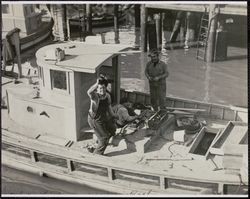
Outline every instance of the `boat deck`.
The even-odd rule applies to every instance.
[[[156,169],[169,171],[169,170],[181,172],[181,171],[186,172],[188,171],[200,173],[199,175],[204,174],[204,171],[213,171],[213,169],[217,168],[210,160],[206,160],[205,156],[202,156],[189,153],[190,147],[193,145],[185,146],[184,143],[180,143],[173,141],[173,132],[168,134],[167,136],[163,136],[159,135],[155,140],[154,132],[150,133],[150,131],[144,128],[130,133],[129,132],[122,136],[116,135],[110,142],[108,146],[105,151],[105,156],[112,157],[113,160],[122,161],[126,160],[136,165],[137,164],[147,165]],[[84,152],[88,153],[86,146],[93,144],[92,138],[74,143],[71,147],[77,150],[81,148]],[[227,122],[223,121],[213,120],[207,120],[207,127],[217,128],[218,130],[225,128]],[[188,136],[188,140],[194,140],[198,133],[197,134]],[[146,151],[144,146],[150,143]],[[121,129],[117,129],[117,133],[119,133]],[[225,171],[220,170],[221,174]],[[219,173],[217,171],[216,175]]]
[[[196,177],[203,178],[207,180],[216,178],[224,181],[226,178],[224,170],[218,165],[209,159],[207,160],[202,156],[191,154],[189,152],[191,145],[187,146],[169,140],[161,136],[150,146],[150,149],[144,152],[143,146],[153,137],[148,135],[147,129],[141,129],[133,133],[125,135],[122,137],[118,136],[112,141],[118,143],[118,146],[109,145],[104,153],[106,157],[112,158],[112,162],[118,161],[125,164],[127,163],[136,167],[136,165],[145,165],[153,170],[157,170],[161,172],[169,172],[175,175],[183,173],[183,176]],[[44,142],[59,146],[60,147],[69,148],[65,146],[68,141],[61,138],[56,138],[50,135],[42,134],[37,130],[24,127],[16,123],[8,117],[7,109],[2,109],[2,129],[6,130],[10,133],[18,134],[20,136],[36,139],[40,135],[37,140],[40,142]],[[73,143],[70,147],[73,151],[77,151],[85,155],[96,156],[100,156],[89,153],[86,146],[89,144],[93,144],[93,138],[88,139]],[[208,127],[216,128],[220,129],[225,128],[227,121],[215,121],[206,119]],[[227,175],[228,178],[232,177],[235,178],[235,175]],[[207,174],[211,172],[211,176]],[[46,135],[48,139],[45,139]]]

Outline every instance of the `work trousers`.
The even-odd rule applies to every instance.
[[[154,110],[157,111],[159,106],[160,106],[160,109],[164,109],[165,107],[166,90],[166,83],[160,83],[158,84],[150,82],[149,84],[150,88],[150,94],[151,100],[151,104]]]
[[[103,122],[96,120],[89,115],[88,116],[88,122],[90,126],[90,127],[94,129],[94,132],[97,138],[97,146],[95,149],[93,153],[103,155],[106,148],[108,144],[110,137],[115,135],[115,131],[116,131],[115,127],[111,120],[107,120],[106,122]]]

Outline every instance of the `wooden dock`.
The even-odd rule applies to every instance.
[[[205,11],[205,7],[207,7],[207,11],[209,11],[209,4],[205,5],[206,4],[166,4],[160,3],[162,4],[146,4],[145,7],[147,8],[156,9],[175,10],[184,11],[199,12],[203,12]],[[247,16],[247,4],[230,4],[232,5],[226,4],[220,4],[220,14],[224,14],[237,15]]]

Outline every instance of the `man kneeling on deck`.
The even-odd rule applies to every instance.
[[[120,104],[115,105],[113,108],[114,113],[118,115],[119,119],[115,121],[118,128],[122,128],[123,127],[127,124],[134,121],[140,117],[140,116],[135,114],[132,108],[132,103],[129,102],[127,98],[123,98],[120,100]]]
[[[103,155],[106,148],[108,144],[110,137],[114,136],[115,134],[115,129],[111,119],[110,116],[113,118],[118,118],[118,116],[114,114],[114,113],[111,106],[111,98],[107,91],[108,80],[103,76],[100,76],[95,84],[91,86],[87,92],[88,96],[89,96],[91,101],[90,106],[88,117],[88,122],[90,126],[90,127],[94,129],[94,132],[97,138],[98,146],[94,149],[93,153]]]

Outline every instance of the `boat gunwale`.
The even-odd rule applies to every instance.
[[[152,187],[139,187],[140,188],[138,191],[138,187],[134,189],[130,186],[123,186],[128,184],[129,183],[123,183],[127,181],[116,181],[116,183],[110,183],[109,179],[104,181],[100,177],[99,175],[99,179],[87,178],[82,178],[87,176],[86,175],[92,176],[95,174],[91,174],[85,173],[85,175],[80,175],[77,173],[69,172],[64,168],[57,168],[57,171],[57,172],[52,171],[47,168],[43,169],[42,167],[43,171],[41,171],[41,165],[34,164],[34,162],[30,161],[28,163],[23,161],[27,160],[21,157],[17,157],[19,158],[17,161],[16,156],[15,158],[13,154],[7,153],[11,157],[7,157],[7,162],[6,160],[3,162],[9,163],[12,168],[16,169],[20,169],[20,166],[17,166],[13,164],[10,164],[10,161],[18,162],[17,164],[22,164],[22,170],[24,170],[27,172],[36,173],[34,174],[39,173],[39,175],[44,174],[48,177],[53,177],[61,180],[65,180],[65,177],[70,178],[72,179],[68,179],[65,181],[83,184],[96,188],[96,184],[97,182],[99,186],[102,186],[98,188],[101,189],[106,190],[110,188],[110,191],[117,193],[123,193],[121,194],[127,193],[131,194],[135,192],[140,193],[144,195],[147,194],[151,194],[168,193],[168,189],[163,189]],[[44,163],[42,163],[51,167],[54,166]],[[103,185],[107,187],[107,189],[103,189]],[[61,177],[55,177],[55,175],[59,175]],[[24,169],[23,165],[27,166],[25,167]],[[27,168],[26,167],[29,167],[29,169],[25,169]],[[62,171],[58,171],[60,169]],[[138,183],[135,185],[139,185]],[[33,171],[31,170],[30,169],[33,169]],[[150,190],[147,189],[150,188]]]
[[[44,174],[49,177],[55,177],[56,174],[60,175],[59,179],[65,180],[65,177],[71,177],[71,181],[70,179],[69,182],[75,181],[77,177],[77,183],[83,183],[88,185],[89,180],[96,185],[97,180],[102,185],[111,187],[112,191],[117,192],[117,188],[119,189],[118,193],[121,193],[120,190],[124,190],[131,191],[131,182],[124,180],[120,179],[110,179],[109,174],[106,177],[84,172],[79,174],[80,171],[73,171],[68,168],[60,167],[48,163],[40,162],[33,162],[31,159],[26,162],[27,158],[21,157],[17,157],[20,159],[16,159],[15,155],[8,152],[4,152],[8,157],[8,159],[12,158],[14,162],[19,162],[19,164],[23,164],[39,171],[39,175]],[[242,182],[220,182],[222,181],[212,182],[198,181],[187,179],[183,179],[171,177],[153,175],[156,177],[159,177],[159,185],[151,186],[150,185],[138,186],[137,187],[136,191],[146,193],[144,192],[150,188],[149,194],[153,192],[158,194],[161,193],[166,193],[170,192],[171,193],[170,189],[180,190],[180,188],[173,188],[175,187],[169,188],[168,185],[168,180],[179,180],[190,181],[195,183],[199,182],[204,183],[214,184],[216,186],[215,191],[219,194],[226,194],[224,190],[226,186],[241,186],[238,184]],[[141,185],[137,182],[132,182],[132,184],[137,185]],[[207,188],[203,187],[199,187],[200,191]],[[20,167],[14,166],[15,169],[20,169]],[[198,189],[197,191],[191,191],[197,193],[199,193]],[[243,186],[248,186],[244,182]],[[44,168],[43,166],[48,166],[48,168]],[[10,167],[13,167],[12,163]],[[115,190],[112,189],[114,186]],[[125,171],[120,169],[119,169],[121,171]],[[56,169],[56,171],[53,170]],[[110,169],[113,170],[115,169]],[[87,179],[87,184],[86,182]]]
[[[185,177],[172,174],[167,171],[162,170],[153,173],[154,167],[146,167],[143,165],[135,165],[138,167],[133,167],[135,166],[126,160],[127,165],[123,164],[118,166],[113,165],[117,165],[117,161],[111,159],[111,157],[100,156],[96,157],[92,154],[91,155],[86,153],[83,155],[78,151],[71,148],[67,148],[53,145],[53,144],[36,140],[33,138],[29,138],[19,134],[19,138],[6,137],[3,133],[2,138],[3,143],[11,144],[17,147],[22,147],[30,151],[36,152],[40,152],[40,153],[49,155],[53,157],[54,156],[62,158],[66,160],[80,162],[78,163],[88,164],[96,166],[103,168],[115,170],[125,171],[136,174],[137,173],[147,175],[160,177],[163,176],[167,179],[172,178],[170,179],[186,180],[198,182],[209,183],[236,184],[240,183],[238,176],[229,176],[236,179],[230,179],[230,181],[224,179],[220,180],[206,179],[196,178],[192,178],[189,176]],[[57,151],[53,150],[53,148],[62,151],[72,153],[67,155],[65,154],[59,154]],[[72,152],[77,156],[81,157],[73,157]],[[6,133],[3,131],[9,132],[8,130],[4,130],[1,132]],[[32,143],[28,144],[24,144],[28,142],[27,141]],[[31,146],[33,142],[33,148],[29,145],[31,144]],[[102,162],[102,164],[99,164],[98,161]],[[91,159],[85,159],[89,157]],[[39,148],[44,148],[42,149],[37,149]],[[52,149],[49,149],[50,146]],[[36,142],[35,144],[34,146],[34,142]]]
[[[240,111],[241,112],[248,113],[248,109],[246,106],[246,108],[234,106],[225,105],[221,104],[205,102],[200,101],[196,100],[183,98],[179,97],[176,97],[166,96],[166,99],[169,99],[173,101],[180,101],[190,103],[194,103],[204,105],[216,107],[222,108],[226,108],[230,110]],[[133,93],[143,95],[149,96],[150,98],[150,94],[149,93],[145,93],[138,91],[131,91],[128,89],[121,88],[121,90],[127,93]]]

